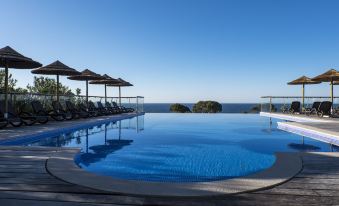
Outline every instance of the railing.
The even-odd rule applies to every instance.
[[[296,101],[303,102],[302,100],[302,96],[262,96],[261,109],[262,112],[280,112],[285,109],[290,107],[291,103],[291,102]],[[307,108],[312,107],[313,102],[318,101],[331,101],[331,98],[328,96],[305,96],[304,99],[304,104],[303,108]],[[334,108],[338,106],[339,97],[334,97],[334,104],[333,102]]]
[[[29,111],[31,108],[21,108],[27,105],[29,105],[32,100],[38,100],[42,102],[46,108],[51,108],[51,103],[56,100],[56,96],[53,94],[28,93],[27,93],[8,93],[8,100],[16,107],[14,108],[19,108],[24,109]],[[138,112],[144,112],[144,97],[140,96],[134,97],[121,97],[121,105],[125,107],[134,108]],[[62,105],[65,106],[65,101],[67,100],[77,104],[86,102],[86,96],[82,95],[59,95],[59,100]],[[96,102],[100,102],[105,103],[105,96],[88,96],[90,101]],[[119,105],[119,97],[106,96],[106,102],[115,102]],[[0,92],[0,100],[4,100],[5,94]]]

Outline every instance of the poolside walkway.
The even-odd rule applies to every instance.
[[[293,121],[291,122],[278,122],[278,128],[285,131],[308,137],[335,145],[339,146],[339,118],[328,118],[326,117],[320,118],[316,116],[308,116],[300,114],[293,114],[273,113],[261,112],[260,115],[266,117],[275,118],[288,121]]]
[[[32,205],[36,206],[45,205],[53,206],[88,205],[154,205],[180,206],[193,205],[215,206],[224,205],[331,205],[339,204],[339,153],[301,153],[303,164],[303,169],[299,174],[289,181],[283,184],[270,189],[254,192],[235,195],[224,196],[205,198],[173,198],[135,197],[123,195],[119,195],[83,187],[65,182],[51,175],[46,168],[46,164],[49,158],[56,152],[65,152],[72,149],[60,148],[34,147],[19,147],[0,147],[0,205],[24,205],[28,206]]]
[[[260,116],[268,117],[273,118],[289,121],[298,122],[302,123],[305,122],[325,123],[339,123],[339,118],[317,117],[319,116],[313,115],[308,116],[304,114],[294,114],[275,112],[271,112],[273,113],[267,112],[260,112]]]

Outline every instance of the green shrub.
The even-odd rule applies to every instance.
[[[256,105],[250,109],[249,113],[257,113],[261,112],[261,106],[262,105],[258,104]]]
[[[180,104],[173,104],[170,106],[170,110],[171,112],[180,113],[188,113],[192,112],[190,110],[187,106]]]
[[[196,113],[215,113],[222,112],[222,105],[219,103],[215,101],[200,101],[194,105],[193,108],[193,112]]]

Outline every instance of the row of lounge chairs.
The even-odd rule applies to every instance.
[[[110,103],[106,101],[105,106],[100,102],[97,102],[97,106],[90,100],[88,104],[88,107],[83,103],[76,105],[70,101],[65,102],[66,107],[64,108],[59,102],[55,101],[52,102],[52,110],[47,110],[40,101],[35,100],[31,102],[32,112],[23,111],[17,112],[11,103],[8,104],[8,116],[5,120],[4,116],[5,106],[5,101],[0,101],[0,129],[5,127],[9,124],[14,127],[18,127],[22,125],[30,126],[37,123],[44,124],[48,122],[50,118],[56,121],[73,120],[71,119],[87,118],[107,115],[111,115],[125,113],[134,112],[134,108],[127,108],[122,106],[118,106],[115,102]]]
[[[312,107],[306,108],[303,110],[301,110],[301,103],[298,101],[293,101],[291,104],[290,108],[286,109],[283,108],[282,111],[283,113],[287,113],[296,114],[294,113],[300,114],[302,113],[308,115],[313,115],[311,114],[318,115],[319,117],[328,116],[332,116],[332,102],[328,101],[325,101],[321,102],[317,101],[312,104]]]

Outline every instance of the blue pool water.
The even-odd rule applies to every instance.
[[[69,134],[61,134],[56,137],[45,138],[31,142],[20,141],[20,144],[30,145],[66,147],[80,147],[82,152],[76,157],[76,163],[82,168],[91,172],[123,179],[168,182],[182,182],[211,181],[242,176],[258,172],[271,166],[275,161],[274,152],[319,151],[330,151],[337,149],[325,143],[278,130],[274,119],[271,126],[268,119],[255,114],[147,114],[134,118],[95,126],[91,128],[75,131]]]

